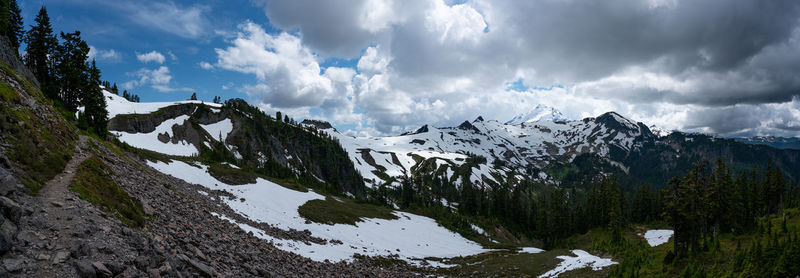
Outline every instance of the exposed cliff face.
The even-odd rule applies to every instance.
[[[18,52],[11,48],[9,40],[5,35],[0,35],[0,59],[11,69],[23,78],[29,82],[36,87],[39,87],[39,83],[27,66],[25,66]]]

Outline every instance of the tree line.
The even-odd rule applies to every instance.
[[[81,37],[81,31],[76,31],[69,33],[60,32],[58,38],[54,33],[46,8],[42,6],[35,19],[35,24],[27,31],[23,31],[22,19],[16,0],[6,0],[1,3],[4,7],[1,15],[3,24],[0,28],[9,39],[15,51],[20,47],[20,41],[25,42],[26,48],[23,60],[39,82],[42,92],[58,107],[67,111],[66,115],[74,115],[77,111],[78,127],[87,130],[104,138],[107,132],[108,114],[104,97],[100,88],[101,82],[101,71],[97,68],[95,60],[88,61],[90,49],[88,45]],[[83,110],[79,111],[80,106]]]
[[[616,176],[605,176],[596,181],[586,181],[588,190],[577,187],[565,188],[537,183],[525,178],[514,184],[504,181],[488,186],[470,181],[471,171],[459,168],[471,168],[470,163],[455,167],[453,177],[446,176],[444,171],[423,160],[412,177],[398,180],[391,178],[368,193],[373,202],[388,205],[393,203],[403,208],[423,213],[447,211],[470,219],[486,219],[496,221],[515,234],[542,240],[546,248],[557,246],[566,238],[576,234],[582,234],[593,228],[608,228],[616,239],[621,239],[623,231],[633,223],[667,223],[675,229],[675,256],[687,256],[694,250],[704,250],[703,244],[713,244],[714,238],[721,233],[749,233],[758,228],[756,218],[769,214],[780,212],[783,208],[800,206],[800,187],[786,179],[781,169],[773,165],[742,170],[735,175],[724,159],[718,159],[712,168],[707,162],[698,163],[686,176],[676,177],[660,190],[644,183],[633,191],[624,191]],[[454,224],[469,230],[468,224]],[[443,204],[442,199],[451,200],[448,205]],[[506,180],[517,179],[509,176]]]

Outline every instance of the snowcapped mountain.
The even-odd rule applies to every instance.
[[[356,167],[372,186],[387,182],[397,185],[397,177],[410,177],[412,173],[422,170],[440,173],[448,180],[459,182],[467,178],[474,184],[497,184],[515,173],[523,173],[527,169],[540,170],[555,162],[571,162],[578,154],[593,153],[606,158],[612,149],[630,151],[641,146],[642,143],[656,138],[645,125],[631,121],[614,112],[609,112],[595,118],[587,118],[580,121],[551,121],[535,116],[535,121],[517,125],[505,124],[493,120],[485,121],[481,117],[472,122],[465,121],[458,126],[437,128],[426,125],[414,132],[397,136],[377,138],[356,138],[344,135],[331,129],[323,130],[337,139],[347,151]],[[538,171],[534,178],[542,182],[554,182],[544,171]],[[550,116],[558,115],[557,110],[546,108],[538,110],[547,111]],[[468,172],[468,176],[455,174]]]
[[[521,114],[516,116],[507,122],[505,124],[513,125],[517,125],[522,123],[537,122],[541,121],[560,122],[565,122],[569,121],[560,111],[552,107],[545,105],[539,104],[532,110],[526,113]]]
[[[672,131],[665,129],[655,125],[650,125],[649,128],[653,134],[657,135],[659,137],[664,137],[669,135]]]

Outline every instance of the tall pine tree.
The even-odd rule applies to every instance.
[[[87,75],[89,70],[86,64],[88,57],[89,48],[87,43],[81,39],[79,30],[72,33],[60,33],[64,43],[58,47],[56,72],[60,89],[60,97],[66,108],[71,111],[76,111],[78,106],[81,102],[81,91],[87,87],[86,83],[89,78]]]
[[[7,5],[9,16],[7,29],[5,33],[13,47],[15,51],[18,49],[21,43],[24,33],[23,19],[21,14],[21,10],[18,5],[16,0],[7,0]]]
[[[35,20],[36,24],[31,26],[31,29],[26,33],[25,40],[27,45],[26,52],[24,59],[27,66],[32,70],[34,75],[41,85],[42,91],[52,98],[56,98],[58,94],[57,86],[54,81],[53,75],[53,62],[51,58],[55,56],[55,52],[58,45],[58,41],[54,35],[48,14],[46,8],[42,6]]]
[[[99,86],[100,84],[100,70],[96,67],[96,63],[93,59],[88,73],[89,78],[83,90],[82,103],[85,108],[84,116],[88,124],[92,131],[102,138],[105,138],[107,131],[108,114],[104,97],[102,91]]]

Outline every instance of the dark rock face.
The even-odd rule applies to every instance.
[[[457,127],[458,128],[464,130],[471,131],[476,133],[480,133],[480,130],[479,130],[473,125],[468,121],[465,121]]]
[[[331,129],[333,128],[331,124],[329,122],[325,121],[317,120],[306,119],[300,124],[313,126],[318,129]]]
[[[0,35],[0,60],[4,61],[8,66],[16,72],[24,77],[36,86],[38,87],[39,83],[30,70],[22,61],[19,55],[10,45],[8,38],[4,35]]]
[[[196,110],[198,105],[192,104],[185,104],[181,105],[176,105],[163,108],[155,112],[148,114],[140,114],[118,115],[109,120],[108,127],[109,131],[121,131],[129,133],[149,133],[155,130],[157,126],[167,120],[175,118],[182,115],[190,115]]]

